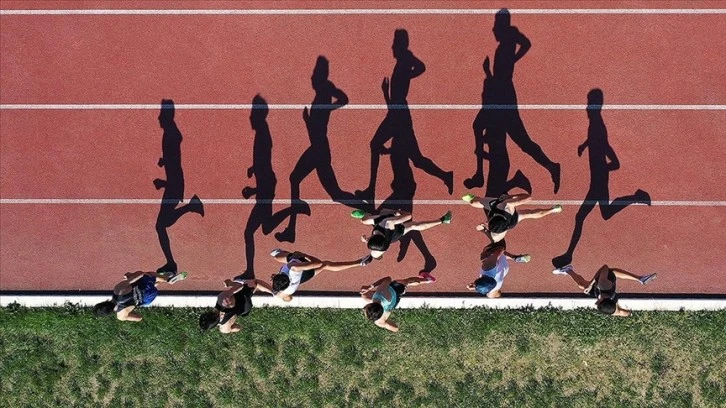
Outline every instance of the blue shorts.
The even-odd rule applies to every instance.
[[[148,275],[144,275],[138,282],[138,287],[141,291],[142,297],[141,303],[137,306],[148,306],[154,301],[158,294],[158,290],[156,286],[156,278]]]

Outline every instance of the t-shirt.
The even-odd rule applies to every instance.
[[[492,278],[496,281],[496,285],[491,291],[498,290],[502,287],[504,279],[509,272],[509,268],[508,261],[506,255],[502,254],[497,260],[496,266],[489,270],[481,270],[480,277],[488,276]]]
[[[300,260],[292,258],[291,261],[283,265],[280,269],[280,273],[288,276],[289,280],[289,285],[286,289],[280,292],[285,294],[290,295],[294,294],[299,287],[301,283],[302,276],[304,271],[298,271],[296,272],[291,270],[291,266],[297,264],[302,263]]]

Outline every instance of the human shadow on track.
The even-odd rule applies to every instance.
[[[318,56],[311,79],[312,87],[316,92],[309,111],[306,106],[303,112],[303,117],[310,140],[310,146],[302,154],[290,176],[292,207],[305,205],[300,201],[300,184],[315,169],[322,185],[333,201],[347,205],[354,208],[370,211],[371,206],[367,205],[351,192],[343,191],[340,187],[331,164],[331,158],[330,143],[328,137],[328,126],[331,112],[348,104],[348,96],[329,79],[329,61],[323,56]],[[294,242],[296,237],[296,228],[297,214],[303,211],[299,209],[292,212],[285,230],[274,235],[279,241]]]
[[[493,73],[489,71],[488,58],[485,59],[484,68],[486,76],[482,98],[482,108],[473,124],[475,139],[475,154],[477,162],[477,169],[474,175],[463,183],[468,188],[482,187],[484,183],[482,161],[487,157],[490,162],[490,173],[509,171],[509,163],[504,134],[508,134],[519,147],[550,173],[554,186],[554,193],[559,192],[560,183],[561,165],[549,159],[538,144],[533,141],[527,132],[519,113],[516,93],[513,82],[514,66],[526,53],[531,46],[529,39],[520,32],[517,27],[511,25],[511,18],[507,9],[501,9],[495,16],[493,31],[495,38],[499,43],[495,52]],[[507,190],[503,184],[498,189],[487,187],[487,193],[500,194]],[[488,155],[483,150],[483,143],[490,143],[490,151]],[[501,185],[502,176],[506,180],[507,174],[494,176]],[[519,180],[517,185],[525,181]],[[531,188],[527,189],[531,193]]]
[[[397,29],[394,34],[392,49],[396,63],[389,83],[388,78],[384,78],[382,85],[383,94],[388,107],[387,115],[379,126],[370,144],[371,154],[371,169],[369,183],[365,189],[356,191],[357,196],[373,202],[375,195],[375,189],[380,157],[386,143],[393,138],[399,138],[399,144],[404,144],[409,149],[407,153],[409,159],[416,167],[441,180],[448,189],[449,194],[453,194],[453,171],[444,171],[431,160],[423,155],[417,141],[407,100],[411,80],[419,76],[425,72],[425,65],[409,49],[409,39],[407,31],[403,29]]]
[[[489,57],[486,57],[483,64],[485,78],[482,93],[482,107],[472,125],[475,137],[475,154],[477,158],[477,170],[472,177],[464,181],[464,185],[470,189],[484,186],[483,164],[485,159],[489,164],[486,182],[486,191],[484,195],[488,197],[497,197],[517,187],[522,189],[531,194],[532,190],[530,182],[526,176],[518,169],[512,179],[507,180],[510,169],[510,161],[506,143],[506,123],[497,117],[497,110],[490,110],[487,103],[492,97],[488,94],[493,88]],[[484,144],[488,145],[488,151],[484,150]]]
[[[381,154],[389,154],[394,178],[391,184],[392,194],[377,208],[377,213],[384,209],[399,210],[413,214],[413,201],[417,187],[411,165],[411,159],[410,152],[416,147],[411,145],[411,138],[397,132],[393,137],[390,148],[380,147]],[[437,266],[436,260],[429,250],[420,231],[411,231],[400,239],[400,246],[397,261],[401,262],[405,257],[412,241],[424,257],[424,265],[421,271],[430,272]]]
[[[174,120],[175,110],[173,100],[162,100],[160,113],[158,119],[163,132],[162,141],[162,155],[157,164],[165,170],[166,180],[157,178],[152,181],[157,190],[164,189],[162,200],[155,227],[159,239],[160,245],[166,259],[166,264],[156,271],[161,272],[177,272],[177,265],[173,257],[167,229],[176,223],[181,216],[189,212],[194,212],[204,217],[203,204],[196,194],[189,202],[181,207],[176,206],[184,200],[184,176],[181,163],[181,145],[183,137]]]
[[[650,205],[651,201],[650,194],[638,188],[634,194],[617,198],[610,202],[609,195],[609,172],[618,170],[620,166],[618,159],[613,149],[609,144],[606,126],[602,117],[602,108],[604,101],[603,92],[599,89],[592,89],[587,96],[587,114],[589,123],[586,141],[578,147],[577,153],[579,157],[588,148],[590,172],[590,186],[583,203],[575,216],[576,225],[573,231],[568,249],[565,253],[552,259],[552,264],[558,268],[571,263],[573,254],[582,234],[584,222],[589,213],[598,205],[603,219],[607,221],[629,205],[637,203]]]
[[[306,204],[291,206],[277,212],[273,213],[273,203],[277,181],[272,165],[272,151],[273,145],[272,138],[267,120],[269,109],[267,103],[259,94],[252,99],[252,109],[250,115],[250,124],[255,133],[253,147],[253,161],[252,166],[248,168],[247,173],[248,178],[255,177],[256,187],[248,186],[243,188],[242,195],[246,200],[255,195],[256,200],[248,219],[244,232],[246,263],[246,271],[240,276],[245,279],[251,279],[255,277],[254,267],[255,249],[254,233],[261,228],[264,235],[268,235],[286,219],[295,212],[310,215],[310,207]]]

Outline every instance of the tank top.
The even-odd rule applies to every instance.
[[[250,287],[245,285],[245,287],[233,295],[235,302],[234,306],[230,307],[225,307],[220,303],[216,304],[215,308],[225,315],[220,322],[220,325],[223,325],[229,321],[234,316],[247,316],[252,308],[252,303],[251,299],[253,291]]]
[[[389,300],[379,293],[375,293],[372,298],[374,300],[378,300],[383,308],[384,312],[388,312],[394,309],[397,303],[398,298],[398,294],[396,292],[393,288],[389,286],[388,289],[391,299]]]

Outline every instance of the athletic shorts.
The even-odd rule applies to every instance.
[[[300,282],[300,284],[307,282],[315,276],[315,270],[311,269],[312,270],[307,270],[303,271],[302,276]]]
[[[405,228],[403,224],[396,224],[394,229],[391,235],[390,243],[394,243],[398,241],[403,237],[405,232]]]
[[[616,290],[616,277],[613,271],[610,268],[608,271],[607,279],[613,283],[612,289],[610,290],[608,294],[603,294],[599,288],[598,289],[597,283],[593,284],[590,288],[590,290],[585,293],[589,296],[597,298],[601,295],[603,295],[608,298],[615,300],[617,300],[618,296]]]
[[[397,306],[400,301],[402,296],[405,294],[406,290],[406,285],[402,284],[398,282],[395,281],[390,283],[390,287],[395,291],[397,295],[397,299],[396,302],[393,307],[394,308]]]
[[[139,281],[138,287],[140,288],[143,297],[139,306],[145,307],[150,305],[154,301],[158,294],[158,290],[156,286],[156,278],[148,275],[144,275]]]

